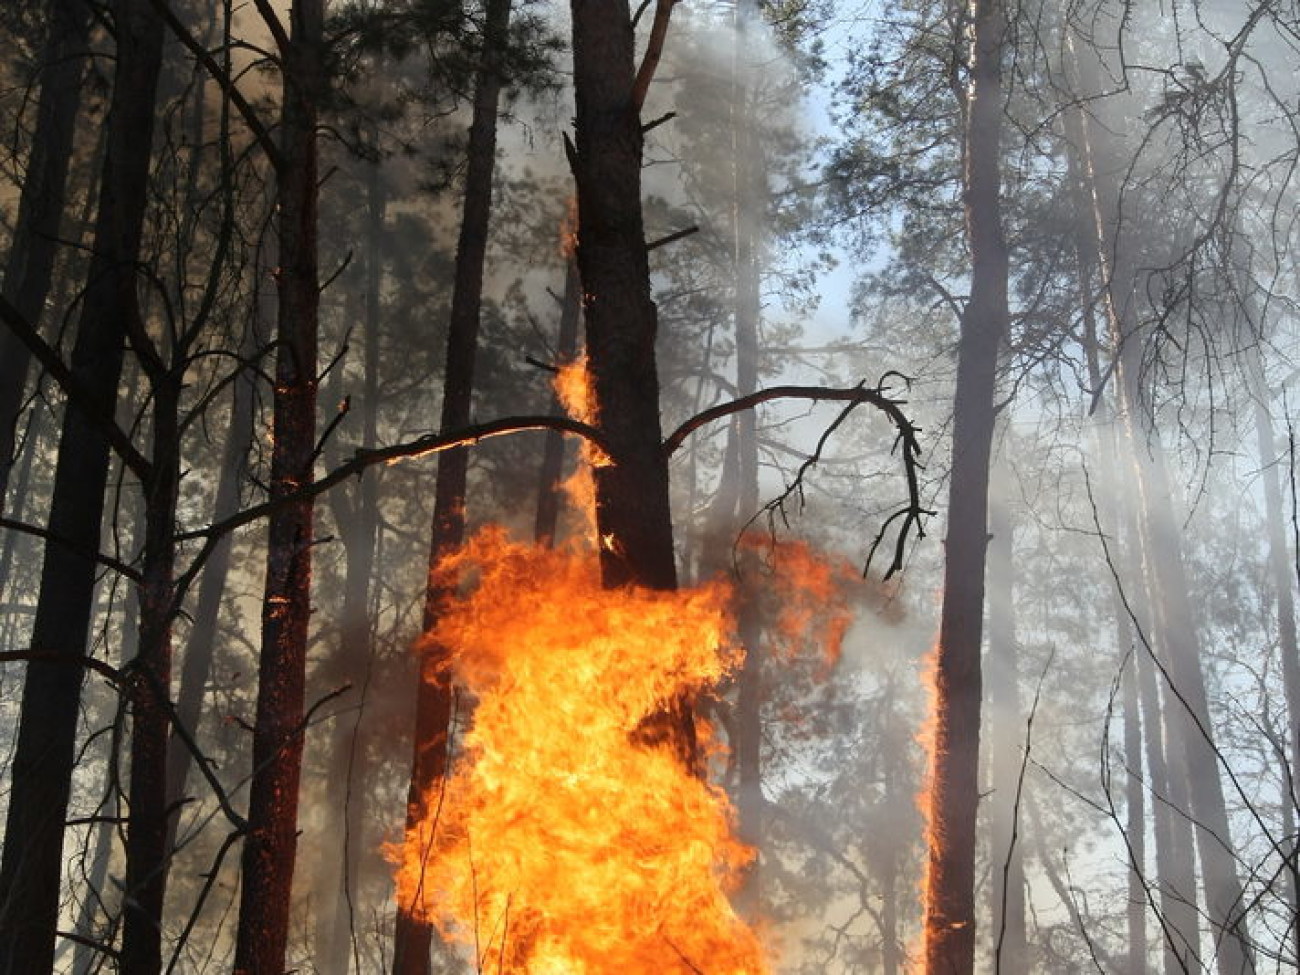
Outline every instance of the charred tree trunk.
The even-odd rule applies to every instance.
[[[48,32],[44,48],[35,130],[25,169],[17,217],[4,272],[3,294],[25,320],[39,328],[42,310],[49,292],[64,212],[64,202],[90,27],[90,6],[83,0],[50,0]],[[30,363],[30,350],[9,331],[0,328],[0,512],[3,512],[15,446],[17,426]]]
[[[304,690],[311,589],[313,510],[311,499],[283,503],[269,515],[266,570],[247,832],[242,857],[242,883],[234,968],[239,975],[280,975],[284,970],[297,842],[297,817],[304,730]],[[317,256],[317,115],[326,87],[323,30],[324,0],[294,0],[289,12],[290,32],[287,38],[278,22],[283,88],[279,152],[276,164],[278,199],[277,345],[270,486],[271,500],[283,499],[311,482],[316,440],[317,342],[319,291]]]
[[[495,164],[498,105],[503,82],[502,65],[511,9],[510,0],[488,0],[483,57],[477,76],[468,150],[467,171],[448,334],[440,428],[445,434],[468,425],[470,417]],[[408,838],[424,835],[417,825],[427,820],[431,802],[435,804],[447,772],[453,711],[453,693],[448,672],[446,653],[439,647],[423,653],[416,703],[414,751],[407,809]],[[424,611],[424,630],[432,628],[446,593],[433,583],[435,566],[462,543],[464,535],[468,448],[458,448],[439,455],[429,561],[430,571]],[[432,923],[410,904],[399,904],[396,922],[393,975],[426,975],[433,934]]]
[[[640,173],[643,143],[632,25],[626,1],[572,0],[574,82],[576,109],[575,145],[571,160],[577,185],[579,220],[577,258],[583,289],[589,376],[598,426],[609,449],[608,463],[595,469],[596,510],[602,577],[608,587],[636,584],[656,589],[674,589],[677,582],[669,501],[667,459],[662,449],[655,350],[657,314],[650,292],[648,256],[643,227]]]
[[[101,421],[113,419],[128,321],[139,316],[135,271],[146,207],[155,93],[161,60],[162,28],[147,0],[120,0],[116,5],[117,61],[91,266],[71,366],[87,395],[85,402],[69,402],[64,416],[49,524],[50,533],[70,544],[48,543],[31,649],[50,658],[29,662],[24,687],[0,879],[0,972],[15,975],[47,971],[51,969],[59,907],[63,833],[73,767],[77,717],[83,674],[79,661],[85,653],[91,615],[96,563],[82,553],[98,551],[110,449],[89,410]]]
[[[929,854],[925,895],[924,962],[928,975],[972,972],[974,963],[975,931],[974,875],[979,766],[982,637],[990,459],[995,413],[994,397],[998,356],[1008,328],[1008,254],[1002,231],[1000,196],[1000,138],[1004,100],[1001,65],[1008,24],[1000,0],[978,0],[973,4],[974,48],[969,96],[964,196],[972,267],[971,295],[962,315],[954,412],[953,447],[940,633],[934,663],[934,735],[929,804]]]
[[[1144,975],[1147,968],[1146,919],[1148,888],[1145,871],[1146,851],[1144,756],[1140,685],[1141,657],[1146,651],[1137,645],[1124,594],[1118,585],[1112,588],[1112,604],[1116,627],[1116,645],[1124,672],[1122,676],[1123,729],[1125,772],[1125,839],[1129,854],[1127,922],[1128,940],[1128,966],[1130,975]],[[1100,283],[1097,278],[1098,246],[1090,193],[1079,152],[1073,147],[1067,157],[1072,202],[1075,209],[1074,236],[1083,324],[1083,344],[1090,390],[1094,398],[1094,442],[1103,488],[1103,507],[1119,527],[1120,553],[1131,553],[1137,539],[1117,482],[1118,462],[1115,425],[1106,400],[1101,395],[1105,385],[1094,301]],[[1084,146],[1083,109],[1077,107],[1064,113],[1065,136],[1069,147]],[[1136,560],[1120,555],[1120,563],[1112,566],[1120,578],[1135,578]],[[1163,834],[1158,819],[1169,811],[1157,804],[1157,841],[1168,843],[1167,829]],[[1163,777],[1157,780],[1151,772],[1150,788],[1162,791],[1166,788]]]

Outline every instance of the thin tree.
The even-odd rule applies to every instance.
[[[312,571],[313,499],[292,496],[312,482],[316,445],[317,343],[320,291],[317,254],[318,157],[317,138],[318,113],[327,85],[323,32],[324,0],[293,0],[288,31],[267,3],[258,6],[276,41],[283,81],[278,152],[273,155],[278,199],[278,244],[276,353],[270,491],[273,507],[268,518],[267,558],[247,829],[242,857],[242,883],[234,968],[241,975],[280,975],[285,968],[298,829],[297,816],[305,721],[304,694]]]

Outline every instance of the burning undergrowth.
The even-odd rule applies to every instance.
[[[646,745],[633,732],[672,699],[714,687],[740,659],[730,645],[729,588],[719,583],[673,592],[602,588],[595,557],[576,550],[550,550],[511,543],[498,528],[485,531],[439,569],[469,582],[466,595],[446,607],[428,640],[452,649],[454,677],[478,703],[442,802],[429,802],[435,818],[421,827],[428,835],[403,846],[429,855],[398,866],[399,897],[438,925],[445,937],[473,948],[477,970],[508,973],[665,972],[759,973],[768,970],[757,937],[733,912],[726,893],[753,854],[732,837],[732,810],[724,792],[683,768],[671,748]],[[710,727],[700,720],[696,734],[705,751],[713,747]]]

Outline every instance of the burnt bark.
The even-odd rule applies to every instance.
[[[242,862],[242,882],[234,970],[241,975],[280,975],[284,969],[297,841],[297,817],[304,730],[304,690],[312,573],[313,501],[302,498],[275,507],[269,517],[257,700],[253,737],[253,768]],[[291,27],[287,37],[278,22],[283,89],[277,162],[279,267],[276,276],[278,304],[270,491],[272,501],[285,498],[312,482],[316,432],[317,348],[319,293],[317,254],[317,116],[326,87],[323,33],[323,0],[295,0],[289,12]]]
[[[113,417],[127,334],[140,317],[135,275],[147,202],[155,96],[161,61],[162,27],[146,0],[119,0],[114,9],[117,28],[117,60],[90,269],[70,368],[87,396],[67,405],[64,415],[48,529],[72,545],[47,543],[31,650],[51,657],[27,664],[0,878],[0,972],[15,975],[51,970],[59,906],[63,834],[69,795],[83,670],[76,662],[86,653],[97,564],[87,553],[98,552],[110,451],[101,426]]]
[[[676,581],[666,459],[662,450],[655,349],[658,316],[650,294],[649,268],[642,213],[640,172],[643,138],[635,90],[634,34],[626,3],[573,0],[572,9],[576,121],[573,166],[579,199],[578,266],[582,282],[588,369],[598,425],[608,446],[609,463],[595,469],[596,515],[603,580],[610,588],[632,583],[658,589],[675,589]]]
[[[476,76],[461,227],[458,240],[445,365],[440,429],[446,433],[469,425],[495,164],[498,105],[503,84],[502,69],[511,8],[511,0],[488,0],[482,61]],[[408,836],[422,835],[416,826],[428,818],[431,802],[436,804],[448,765],[454,693],[450,683],[446,650],[433,646],[422,654],[417,694],[414,747],[406,817]],[[439,459],[429,557],[430,572],[424,612],[424,630],[431,629],[447,593],[434,583],[434,567],[462,543],[464,537],[468,448],[460,447],[444,452]],[[393,975],[426,975],[433,935],[432,922],[410,904],[399,904],[395,931]]]
[[[961,317],[940,635],[934,657],[934,733],[929,803],[928,863],[924,915],[924,965],[930,975],[972,972],[975,944],[975,866],[982,683],[981,667],[990,461],[995,414],[994,398],[999,351],[1008,330],[1008,253],[1003,235],[1000,196],[1000,146],[1004,100],[1002,62],[1007,26],[1001,0],[978,0],[972,6],[974,37],[965,149],[964,202],[972,267],[971,294]]]

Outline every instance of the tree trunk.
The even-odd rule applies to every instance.
[[[31,325],[38,328],[50,285],[60,234],[69,164],[72,154],[90,26],[90,7],[84,0],[49,0],[49,32],[42,55],[42,68],[35,130],[26,165],[15,227],[5,268],[3,295]],[[0,328],[0,514],[3,510],[16,442],[16,431],[30,363],[30,350],[11,333]]]
[[[81,553],[98,551],[110,448],[86,411],[113,418],[128,318],[139,317],[135,275],[147,198],[155,94],[161,59],[162,29],[148,0],[121,0],[115,5],[117,60],[91,267],[70,366],[89,396],[86,403],[69,402],[65,410],[49,522],[50,533],[71,544],[47,543],[31,649],[50,657],[27,664],[0,876],[0,973],[23,975],[51,970],[58,917],[64,823],[69,799],[84,655],[89,631],[97,563]]]
[[[166,776],[171,674],[171,630],[174,614],[175,520],[180,478],[179,400],[184,366],[174,366],[153,382],[154,426],[150,476],[145,479],[145,533],[139,618],[139,639],[130,688],[132,718],[129,808],[126,841],[126,870],[121,957],[122,969],[135,975],[153,975],[161,970],[161,936],[170,834]]]
[[[1291,810],[1296,803],[1294,777],[1300,766],[1300,656],[1295,615],[1293,559],[1288,541],[1279,474],[1280,457],[1270,408],[1270,398],[1258,342],[1251,342],[1245,350],[1247,371],[1264,489],[1268,547],[1268,572],[1276,599],[1277,631],[1288,717],[1286,749],[1289,772],[1284,784],[1283,806]],[[1300,916],[1300,869],[1297,865],[1293,833],[1288,828],[1283,835],[1289,837],[1286,897],[1293,918]],[[1300,931],[1291,931],[1287,953],[1300,971]],[[1262,322],[1254,321],[1256,328],[1262,334]]]
[[[1028,971],[1027,957],[1025,881],[1023,841],[1017,834],[1021,812],[1018,795],[1027,715],[1023,715],[1019,687],[1019,655],[1014,616],[1014,527],[1006,491],[999,491],[990,508],[990,539],[988,555],[988,595],[989,657],[987,677],[991,732],[992,793],[989,805],[992,882],[992,933],[997,971],[1011,973]]]
[[[284,503],[270,514],[248,821],[242,860],[242,883],[234,967],[237,975],[280,975],[284,970],[296,852],[298,797],[303,747],[306,650],[310,612],[314,504],[309,499]],[[277,346],[270,487],[271,500],[282,499],[312,482],[316,433],[317,349],[319,294],[317,259],[317,113],[326,88],[323,31],[324,0],[294,0],[289,12],[292,30],[282,50],[283,94],[277,176],[279,215]]]
[[[643,228],[640,177],[643,137],[635,89],[634,36],[626,1],[572,0],[576,151],[572,160],[578,195],[579,224],[577,258],[583,288],[588,366],[596,422],[610,451],[609,464],[595,468],[596,518],[603,580],[609,588],[633,583],[656,589],[674,589],[676,584],[667,461],[661,446],[655,343],[658,316],[650,294],[649,266]]]
[[[338,686],[349,684],[359,698],[354,715],[336,716],[328,745],[329,774],[324,784],[326,811],[321,829],[322,849],[340,843],[339,855],[324,857],[316,887],[320,897],[316,911],[316,966],[322,975],[348,972],[354,926],[353,895],[361,843],[357,836],[361,815],[356,796],[358,736],[366,702],[363,696],[367,672],[373,660],[373,635],[369,607],[379,521],[377,477],[373,474],[359,479],[351,505],[337,488],[330,496],[344,546],[346,563],[343,603],[334,665],[330,669],[330,679]],[[383,279],[386,192],[379,165],[369,166],[364,289],[364,375],[361,401],[362,419],[361,447],[369,449],[377,445],[378,431],[380,298]]]
[[[940,634],[935,654],[933,749],[929,803],[929,853],[925,899],[924,936],[925,971],[931,975],[972,972],[974,962],[975,932],[974,874],[979,765],[982,636],[990,454],[995,416],[994,395],[998,356],[1008,328],[1008,255],[1002,232],[1000,198],[1000,137],[1004,100],[1001,65],[1007,26],[1000,0],[976,0],[973,7],[975,37],[969,98],[964,196],[972,267],[971,296],[962,315],[954,412],[953,445]]]
[[[732,176],[733,311],[737,394],[744,397],[756,391],[758,382],[761,281],[760,255],[763,226],[762,214],[768,200],[764,155],[757,131],[757,72],[752,62],[750,34],[762,21],[756,2],[741,0],[736,4],[732,102],[733,121]],[[763,653],[761,626],[752,588],[758,585],[758,560],[742,556],[742,571],[748,578],[748,587],[742,582],[737,617],[738,634],[746,653],[737,679],[734,752],[738,776],[737,787],[738,834],[742,841],[758,850],[764,837],[761,751],[762,731],[761,720]],[[731,430],[736,439],[736,507],[728,519],[728,536],[733,539],[758,510],[758,442],[755,410],[746,410],[737,415]],[[761,860],[756,856],[744,875],[739,901],[753,916],[762,913]]]
[[[488,0],[483,55],[477,76],[468,150],[467,171],[448,334],[440,428],[445,434],[468,425],[470,419],[476,349],[478,342],[484,266],[488,239],[495,160],[498,105],[502,84],[501,67],[510,19],[511,0]],[[407,837],[423,835],[417,825],[426,821],[431,802],[436,804],[447,772],[453,711],[453,691],[449,682],[447,655],[443,648],[429,648],[421,658],[421,673],[417,693],[414,751],[407,809]],[[462,543],[464,535],[468,448],[460,448],[439,454],[429,561],[431,581],[434,567]],[[412,909],[413,905],[399,904],[396,922],[393,975],[425,975],[428,971],[433,932],[431,922]],[[447,594],[431,582],[425,595],[424,631],[434,626],[439,606]]]

